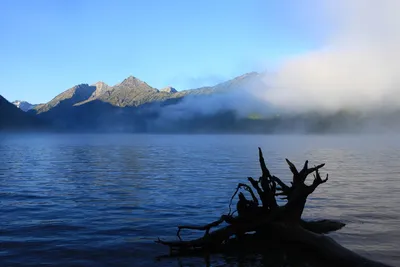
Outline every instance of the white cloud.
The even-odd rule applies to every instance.
[[[326,18],[319,22],[330,26],[330,36],[324,46],[317,50],[295,56],[283,62],[276,72],[266,76],[267,90],[252,92],[272,105],[292,111],[318,110],[323,111],[335,111],[345,108],[352,108],[360,110],[391,108],[400,107],[400,15],[400,0],[325,0],[323,5],[319,4],[314,6],[319,19]]]

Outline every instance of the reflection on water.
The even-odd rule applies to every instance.
[[[400,265],[399,247],[400,233],[399,180],[400,172],[399,153],[400,143],[395,136],[239,136],[203,135],[193,136],[163,135],[23,135],[19,136],[0,136],[0,247],[0,266],[7,266],[47,264],[58,265],[110,266],[114,265],[135,266],[204,266],[206,262],[202,257],[175,259],[168,258],[156,259],[161,255],[168,253],[167,249],[153,242],[157,237],[175,239],[176,225],[186,223],[208,223],[227,211],[229,200],[237,184],[246,181],[247,176],[256,176],[260,173],[257,161],[257,147],[262,146],[268,166],[274,174],[284,179],[290,179],[289,171],[284,161],[285,156],[300,165],[308,158],[311,164],[326,162],[325,171],[330,173],[330,181],[318,188],[308,203],[305,214],[306,218],[326,218],[344,221],[348,226],[331,235],[342,244],[366,256],[395,265]],[[264,255],[214,255],[208,259],[211,266],[277,266],[289,256],[275,253]],[[292,266],[303,266],[301,261],[296,263],[297,257],[290,261]]]

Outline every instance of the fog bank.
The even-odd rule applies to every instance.
[[[400,52],[400,1],[394,0],[325,0],[321,1],[306,1],[314,11],[318,19],[314,22],[325,24],[330,31],[324,45],[316,50],[297,55],[282,62],[277,70],[264,76],[266,85],[265,90],[251,90],[252,93],[270,105],[289,111],[303,112],[308,111],[333,112],[344,109],[349,109],[365,111],[398,109],[400,102]]]

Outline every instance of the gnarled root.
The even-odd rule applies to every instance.
[[[328,220],[312,221],[308,222],[301,219],[308,196],[314,192],[318,186],[328,181],[328,174],[325,179],[321,178],[319,171],[326,164],[321,164],[311,168],[308,167],[308,161],[306,161],[302,169],[298,171],[295,165],[286,158],[286,161],[293,176],[290,187],[276,176],[271,175],[264,160],[262,151],[259,147],[259,161],[262,173],[258,181],[249,176],[248,180],[258,195],[257,197],[250,186],[240,183],[233,195],[229,204],[229,213],[220,217],[217,221],[201,226],[178,226],[177,236],[179,240],[173,241],[167,241],[159,239],[156,242],[170,247],[171,253],[186,253],[190,251],[200,251],[217,252],[225,249],[233,244],[238,245],[242,244],[248,248],[253,244],[255,248],[261,244],[280,242],[293,243],[308,247],[326,259],[345,266],[388,266],[362,257],[343,247],[324,234],[341,229],[345,224],[340,222]],[[180,233],[183,229],[206,231],[202,237],[186,241],[182,240]],[[232,201],[237,194],[239,198],[236,206],[238,215],[234,217],[231,208]],[[311,185],[305,185],[306,178],[314,172],[314,179]],[[280,207],[277,203],[277,195],[288,201]],[[251,199],[247,199],[240,189],[244,189],[251,194]],[[227,225],[221,227],[222,223]],[[218,229],[211,231],[214,227]]]

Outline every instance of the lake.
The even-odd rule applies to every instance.
[[[303,217],[309,219],[331,219],[343,221],[347,224],[343,229],[330,235],[344,246],[370,258],[400,267],[400,147],[399,136],[383,135],[358,136],[354,135],[324,136],[306,135],[302,136],[238,135],[160,135],[45,134],[41,135],[0,135],[0,266],[35,266],[39,264],[63,266],[205,266],[204,258],[157,258],[168,253],[168,248],[153,242],[158,238],[175,239],[177,224],[201,224],[211,222],[228,211],[229,200],[239,182],[246,182],[248,176],[260,177],[257,146],[261,147],[271,173],[287,182],[292,178],[284,159],[288,158],[301,168],[307,158],[311,164],[326,163],[320,174],[329,173],[329,181],[319,187],[310,197]],[[215,255],[210,258],[211,266],[268,266],[268,259],[235,255]]]

